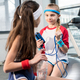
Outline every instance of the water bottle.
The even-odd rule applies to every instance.
[[[43,60],[41,61],[37,64],[37,80],[46,80],[47,75],[48,63],[49,62]]]
[[[37,80],[46,80],[47,75],[48,63],[49,62],[43,60],[41,61],[37,64]],[[37,32],[35,35],[36,40],[40,39],[44,41],[42,42],[45,43],[45,41],[41,35],[39,35],[41,34]],[[43,44],[42,43],[41,48],[37,49],[39,50],[43,48]]]

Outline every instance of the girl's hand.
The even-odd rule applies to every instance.
[[[40,39],[36,41],[38,49],[39,48],[40,48],[43,43],[43,40]]]
[[[60,40],[62,33],[60,29],[59,32],[58,30],[55,34],[57,42],[58,41]]]
[[[35,55],[33,59],[29,60],[29,64],[32,65],[36,64],[42,60],[48,61],[47,60],[47,58],[45,54],[42,54],[43,51],[45,51],[44,47],[43,49],[42,49]]]

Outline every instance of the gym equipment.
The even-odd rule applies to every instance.
[[[80,59],[78,58],[72,57],[67,58],[69,59],[69,63],[66,70],[68,74],[66,77],[66,79],[76,80],[80,80]],[[65,75],[65,74],[64,73],[64,75]]]

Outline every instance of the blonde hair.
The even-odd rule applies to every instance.
[[[47,7],[54,8],[55,8],[56,11],[60,12],[59,6],[53,3],[51,3],[47,5]],[[60,28],[60,19],[57,20],[58,25],[56,29],[57,32]]]

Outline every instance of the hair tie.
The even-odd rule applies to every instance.
[[[21,19],[21,16],[18,17]]]

